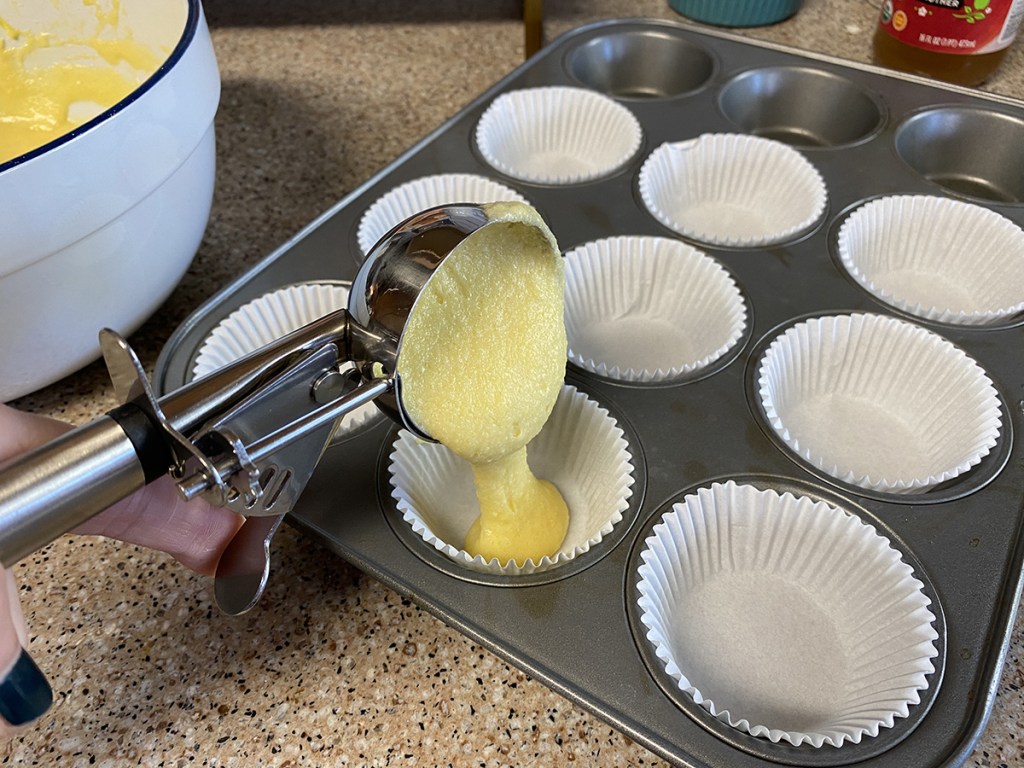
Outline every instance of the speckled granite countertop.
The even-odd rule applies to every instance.
[[[658,758],[289,528],[275,538],[275,566],[269,590],[258,608],[240,619],[221,616],[212,601],[211,585],[160,554],[89,537],[64,537],[17,566],[34,655],[55,686],[56,705],[35,730],[0,748],[0,763],[21,765],[274,766],[365,765],[661,765]],[[218,119],[218,185],[208,232],[191,269],[169,301],[130,341],[150,368],[168,336],[190,311],[522,61],[523,30],[518,2],[375,0],[208,0],[206,9],[224,83]],[[878,0],[808,0],[795,19],[748,35],[866,62]],[[1024,765],[1019,733],[1024,704],[1024,620],[1018,622],[990,724],[968,766]],[[102,365],[96,364],[15,404],[81,423],[115,405]],[[678,19],[663,0],[546,0],[545,34],[549,39],[584,22],[632,15]],[[1024,95],[1024,46],[1017,45],[988,89],[1011,95]]]

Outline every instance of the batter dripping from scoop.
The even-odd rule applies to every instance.
[[[398,364],[404,407],[418,426],[471,464],[481,513],[467,534],[464,549],[473,555],[520,563],[556,553],[565,536],[569,518],[567,505],[555,485],[534,477],[527,464],[526,447],[547,421],[564,380],[567,343],[563,317],[564,267],[555,238],[537,212],[520,202],[483,206],[492,221],[449,254],[422,291],[404,329]]]

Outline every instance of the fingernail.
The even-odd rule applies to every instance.
[[[22,649],[16,662],[6,677],[0,684],[0,716],[12,725],[19,726],[40,718],[49,708],[53,699],[52,689],[42,672],[26,651]]]

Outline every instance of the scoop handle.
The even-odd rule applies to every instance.
[[[337,310],[243,358],[156,400],[138,361],[124,340],[112,332],[101,333],[101,342],[118,398],[124,403],[97,420],[76,429],[43,446],[0,465],[0,563],[7,568],[162,475],[194,456],[201,464],[208,459],[191,442],[202,426],[236,408],[254,393],[274,388],[285,370],[311,354],[329,348],[347,350],[349,322],[347,311]],[[297,383],[296,398],[314,397],[305,393],[315,382]],[[325,356],[333,361],[339,354]]]
[[[9,568],[23,558],[132,493],[147,482],[147,472],[135,444],[119,421],[120,408],[109,414],[65,434],[37,449],[0,465],[0,563]]]

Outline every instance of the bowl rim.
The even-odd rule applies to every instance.
[[[0,162],[0,175],[10,169],[53,150],[106,121],[125,109],[156,85],[176,64],[182,57],[194,38],[199,26],[199,21],[201,14],[201,0],[185,0],[187,7],[187,17],[181,34],[170,54],[148,78],[125,97],[88,121],[66,133],[9,160]]]

